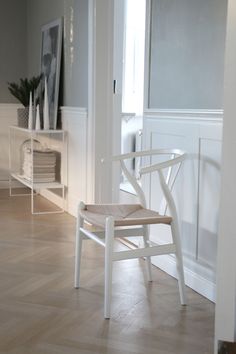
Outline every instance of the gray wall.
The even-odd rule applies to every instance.
[[[152,7],[151,30],[151,44],[149,96],[149,100],[148,104],[149,108],[190,109],[222,109],[223,91],[224,55],[224,51],[226,24],[227,0],[152,0]]]
[[[40,56],[41,34],[41,26],[60,17],[64,17],[64,53],[62,62],[63,68],[63,97],[62,104],[68,106],[76,106],[87,107],[88,98],[87,91],[88,79],[87,81],[88,59],[88,0],[28,0],[28,74],[31,76],[39,73],[40,69]]]
[[[26,10],[27,0],[0,0],[0,46],[1,50],[0,67],[0,103],[12,103],[17,102],[9,92],[7,86],[7,81],[18,81],[20,77],[25,77],[27,74],[27,62],[26,37],[27,33]]]

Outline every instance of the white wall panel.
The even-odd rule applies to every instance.
[[[184,257],[185,274],[187,284],[210,299],[215,300],[215,265],[217,241],[219,203],[220,177],[221,141],[222,121],[218,118],[222,115],[222,111],[209,112],[197,111],[163,111],[149,112],[144,117],[144,138],[143,149],[170,148],[177,148],[185,150],[188,154],[178,178],[173,192],[178,211]],[[150,207],[158,210],[160,199],[160,189],[156,176],[152,176],[150,180],[144,180],[146,194],[148,198]],[[175,277],[175,258],[170,256],[154,257],[152,262]],[[168,227],[153,226],[151,230],[151,238],[160,243],[167,243],[171,237]]]
[[[0,187],[7,187],[7,185],[9,177],[9,159],[8,155],[9,151],[9,139],[8,141],[9,133],[9,126],[11,125],[15,125],[17,121],[17,108],[20,106],[16,104],[0,104],[0,120],[1,124],[0,137]]]
[[[219,215],[220,187],[220,174],[221,152],[221,141],[202,138],[200,140],[200,150],[199,181],[199,209],[197,257],[198,261],[215,270],[216,265],[217,239]]]
[[[196,228],[197,220],[197,180],[198,176],[197,165],[197,160],[194,158],[188,158],[185,162],[176,183],[176,187],[174,190],[175,199],[179,212],[181,233],[182,237],[183,251],[190,257],[195,258],[197,241],[196,236],[197,232]],[[197,137],[198,127],[195,122],[191,125],[187,124],[181,124],[178,122],[168,121],[157,121],[154,117],[145,119],[144,130],[145,139],[144,144],[149,146],[147,148],[155,149],[158,148],[179,148],[189,152],[193,157],[197,147]],[[149,191],[151,197],[150,202],[150,207],[158,209],[162,196],[160,190],[159,183],[155,177],[157,176],[152,176],[151,181],[151,191]],[[157,230],[161,227],[154,227],[156,230],[159,242],[165,242],[170,239],[167,233],[159,232]],[[188,237],[189,233],[193,236]]]
[[[62,115],[63,129],[67,131],[68,145],[67,161],[68,177],[68,187],[67,191],[68,199],[68,212],[76,216],[77,206],[80,200],[87,201],[87,174],[86,170],[87,166],[87,111],[83,108],[62,107]]]

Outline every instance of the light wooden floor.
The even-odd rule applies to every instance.
[[[154,282],[150,284],[146,283],[144,261],[132,260],[115,263],[114,271],[112,319],[109,321],[103,319],[103,249],[86,240],[83,251],[82,272],[82,287],[79,291],[73,288],[74,245],[75,219],[66,214],[60,214],[48,216],[32,216],[29,211],[29,197],[7,197],[7,191],[0,190],[0,354],[126,354],[213,354],[214,305],[188,288],[188,307],[180,307],[176,281],[156,268],[153,269]]]

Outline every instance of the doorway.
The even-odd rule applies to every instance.
[[[125,0],[124,5],[124,28],[123,41],[122,90],[122,108],[121,131],[121,153],[127,153],[140,150],[142,146],[143,109],[144,95],[144,69],[145,47],[145,35],[146,13],[146,0]],[[123,175],[121,178],[120,191],[120,200],[123,202],[130,202],[134,199],[132,190]],[[134,175],[137,171],[138,160],[129,161],[128,167]]]

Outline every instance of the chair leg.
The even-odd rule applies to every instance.
[[[106,219],[105,236],[105,289],[104,294],[105,292],[104,301],[104,317],[107,319],[111,318],[110,317],[111,302],[112,284],[112,278],[113,258],[112,260],[113,253],[114,231],[114,221],[113,217],[109,217]]]
[[[75,288],[79,288],[80,284],[80,270],[81,258],[82,244],[83,236],[80,230],[80,227],[83,227],[83,222],[84,222],[83,218],[80,217],[79,211],[78,209],[78,213],[76,227],[76,232],[75,251],[75,267],[74,286]],[[79,208],[80,210],[80,205]]]
[[[145,247],[150,247],[149,242],[148,244],[149,238],[149,234],[148,225],[143,225],[143,238]],[[152,282],[152,278],[151,263],[151,258],[152,257],[148,256],[146,258],[146,265],[147,269],[148,281]]]
[[[172,235],[176,248],[176,259],[178,278],[178,283],[179,287],[180,299],[182,305],[186,305],[186,296],[184,274],[183,261],[181,245],[179,229],[177,221],[173,220],[171,224]]]

